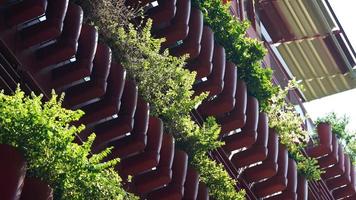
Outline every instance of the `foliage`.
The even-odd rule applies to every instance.
[[[269,126],[277,131],[280,135],[281,143],[287,143],[291,141],[297,144],[303,144],[308,142],[308,135],[307,131],[303,130],[302,125],[304,120],[295,110],[292,104],[287,103],[285,99],[289,91],[298,87],[299,87],[295,80],[289,82],[287,87],[279,90],[277,94],[273,95],[271,99],[271,106],[266,112],[269,118]]]
[[[206,154],[204,153],[209,152],[219,147],[224,143],[218,140],[220,132],[220,128],[213,117],[208,117],[206,121],[202,127],[196,126],[185,126],[190,128],[189,132],[190,134],[184,137],[181,137],[177,138],[177,146],[181,149],[188,153],[190,155],[189,159],[193,159],[196,155]]]
[[[83,19],[83,23],[87,23],[96,22],[97,27],[103,28],[107,27],[111,25],[111,21],[113,18],[117,22],[120,27],[125,27],[130,24],[130,20],[142,15],[142,8],[132,8],[125,6],[125,0],[70,0],[71,2],[81,6],[85,12],[85,15]],[[110,32],[103,31],[102,35],[103,34],[110,34]]]
[[[125,31],[122,27],[112,31],[118,31],[115,35],[117,37],[113,46],[121,49],[120,54],[124,54],[126,48],[135,48],[135,55],[128,56],[122,63],[128,71],[130,77],[134,79],[138,84],[140,93],[145,99],[151,103],[151,114],[162,117],[164,121],[174,118],[189,115],[189,112],[204,99],[207,95],[202,95],[192,98],[193,93],[192,86],[195,80],[195,72],[184,69],[185,61],[185,57],[178,57],[170,56],[167,50],[160,54],[160,45],[163,40],[161,39],[154,39],[151,35],[150,30],[151,29],[150,22],[139,32],[131,25],[129,31]],[[174,126],[175,122],[169,125]]]
[[[347,142],[348,142],[354,138],[355,133],[347,131],[346,128],[350,121],[349,117],[348,117],[345,115],[338,117],[336,113],[334,112],[330,112],[332,113],[328,113],[326,116],[318,118],[315,123],[316,123],[317,126],[320,123],[327,123],[331,125],[332,131],[332,132],[338,136],[338,138],[345,140]]]
[[[301,173],[305,175],[308,180],[319,180],[322,172],[319,168],[317,162],[314,158],[310,158],[305,156],[301,153],[301,149],[305,147],[308,141],[309,136],[307,131],[303,130],[302,126],[304,119],[295,111],[294,107],[285,100],[289,90],[295,89],[300,87],[295,80],[289,82],[287,87],[279,90],[277,94],[273,95],[271,99],[271,104],[270,108],[266,110],[269,118],[269,126],[274,129],[279,136],[281,143],[286,146],[290,155],[294,158],[297,163],[298,169]]]
[[[245,193],[244,189],[237,193],[234,187],[235,183],[226,172],[221,164],[218,164],[207,156],[207,152],[213,150],[222,145],[222,142],[219,142],[218,139],[220,131],[220,127],[216,123],[214,117],[208,117],[201,129],[197,126],[186,126],[192,128],[187,132],[191,133],[185,137],[179,137],[177,140],[177,146],[188,153],[191,165],[198,170],[202,181],[209,187],[210,192],[215,199],[230,200],[240,200],[244,199]]]
[[[99,29],[99,41],[108,44],[112,47],[112,52],[115,59],[121,62],[125,63],[129,62],[129,63],[133,62],[137,64],[141,61],[143,55],[136,46],[129,46],[124,43],[121,44],[118,40],[117,35],[119,31],[118,29],[123,29],[125,33],[130,31],[132,29],[132,25],[131,21],[137,18],[142,17],[142,9],[138,8],[130,8],[125,5],[125,0],[70,0],[74,3],[79,4],[83,9],[85,14],[84,17],[84,22],[91,24],[95,26]],[[136,58],[139,58],[137,63],[135,61]]]
[[[193,93],[192,86],[195,80],[195,73],[184,68],[186,57],[178,57],[170,56],[168,50],[160,53],[160,46],[164,39],[156,39],[151,36],[151,20],[139,31],[133,25],[128,22],[123,25],[115,16],[102,14],[110,12],[110,8],[108,11],[94,13],[95,17],[90,17],[92,23],[98,26],[103,34],[102,36],[110,45],[113,51],[114,57],[128,70],[128,75],[138,83],[140,93],[150,104],[150,113],[156,116],[162,117],[164,121],[173,117],[188,115],[190,111],[207,96],[201,95],[191,99]],[[105,6],[96,5],[96,7],[101,7],[105,8]],[[100,0],[103,1],[111,1],[109,0]]]
[[[105,163],[101,163],[102,159],[111,151],[108,149],[99,154],[94,155],[89,159],[87,158],[90,152],[90,147],[96,135],[91,135],[89,141],[81,145],[72,142],[76,134],[80,132],[84,127],[82,126],[78,128],[68,124],[79,119],[83,113],[82,111],[73,111],[65,109],[61,107],[63,96],[58,99],[57,95],[53,93],[51,98],[47,103],[42,103],[41,96],[36,96],[26,97],[23,92],[18,88],[13,96],[8,96],[1,92],[0,95],[0,144],[9,144],[16,147],[24,154],[28,164],[28,175],[39,178],[47,182],[54,190],[54,199],[71,199],[76,200],[91,199],[95,200],[100,199],[116,200],[123,199],[136,199],[135,197],[126,193],[121,187],[121,179],[115,171],[113,167],[119,160],[113,160]]]
[[[184,64],[184,59],[169,56],[167,51],[159,54],[161,40],[152,39],[149,26],[147,26],[139,33],[130,28],[129,34],[123,29],[119,29],[119,39],[117,40],[121,45],[125,43],[129,47],[135,46],[145,55],[138,65],[138,58],[133,62],[126,62],[125,65],[131,77],[134,77],[139,84],[140,94],[150,103],[153,115],[160,117],[164,122],[166,131],[174,133],[177,140],[178,147],[184,150],[188,153],[190,159],[190,163],[199,170],[203,182],[207,184],[212,195],[217,199],[227,200],[232,199],[239,199],[235,197],[243,197],[243,192],[237,193],[233,185],[234,183],[221,165],[218,165],[207,157],[203,157],[205,162],[199,162],[199,165],[194,165],[194,159],[196,155],[204,155],[208,152],[224,144],[217,139],[220,132],[220,128],[213,117],[208,118],[201,127],[192,121],[189,112],[207,96],[205,94],[192,98],[193,93],[192,88],[196,75],[183,68]],[[209,169],[211,167],[215,174],[211,174],[199,169]],[[134,59],[136,58],[131,56],[127,59]]]
[[[277,88],[273,86],[271,81],[272,77],[272,70],[268,68],[264,68],[260,67],[261,63],[266,51],[263,46],[258,40],[246,37],[246,31],[249,25],[246,21],[241,22],[236,18],[230,14],[229,4],[223,4],[221,0],[211,0],[207,1],[203,0],[193,0],[194,4],[201,8],[204,14],[204,22],[212,28],[215,34],[215,38],[219,44],[221,44],[225,48],[227,59],[233,62],[237,65],[238,77],[246,82],[249,92],[259,100],[261,109],[267,109],[269,105],[269,99],[277,92]]]
[[[350,118],[345,115],[339,117],[335,112],[331,112],[325,116],[317,119],[316,124],[323,123],[327,123],[331,125],[333,134],[336,134],[339,139],[340,143],[344,145],[344,148],[346,152],[349,156],[353,163],[356,164],[356,131],[350,131],[346,128],[350,122]]]
[[[206,97],[206,93],[193,98],[192,86],[195,80],[195,72],[191,72],[184,68],[186,57],[176,57],[170,56],[167,50],[161,53],[161,44],[164,39],[156,39],[151,36],[151,22],[149,19],[146,24],[136,28],[130,24],[123,25],[110,15],[101,15],[97,13],[98,16],[92,17],[92,23],[100,28],[101,35],[104,39],[112,48],[114,58],[122,64],[127,70],[129,77],[133,79],[138,83],[139,93],[146,101],[150,103],[150,113],[155,116],[159,117],[163,120],[166,132],[174,133],[176,139],[179,146],[188,152],[191,164],[194,155],[206,155],[208,151],[217,148],[223,144],[217,138],[220,129],[214,118],[209,118],[201,127],[190,119],[190,111],[196,107]],[[214,177],[206,173],[201,173],[201,178],[206,181],[207,186],[211,189],[211,193],[216,199],[229,200],[222,195],[228,189],[230,198],[239,195],[235,190],[232,181],[222,166],[215,164],[214,168],[216,172]],[[209,168],[208,164],[215,161],[206,161],[201,163],[200,168]],[[212,185],[216,183],[219,187]]]
[[[323,174],[325,170],[321,170],[319,166],[318,161],[314,158],[308,157],[304,155],[301,153],[301,149],[305,147],[305,145],[301,146],[297,146],[297,148],[296,149],[292,147],[291,149],[290,144],[288,148],[290,156],[296,161],[298,171],[303,175],[309,180],[311,181],[315,181],[320,180],[322,172]]]
[[[349,156],[353,164],[356,165],[356,140],[354,139],[352,140],[348,143],[347,144],[345,150],[346,152]]]
[[[192,163],[193,166],[199,171],[201,180],[207,185],[209,186],[209,190],[212,195],[214,199],[231,200],[245,200],[245,190],[240,190],[237,194],[235,187],[234,188],[235,183],[233,179],[232,180],[226,171],[225,171],[223,166],[215,161],[210,159],[206,154],[199,154],[194,156]]]

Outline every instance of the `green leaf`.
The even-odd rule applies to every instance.
[[[73,122],[79,119],[84,113],[79,110],[73,111],[62,108],[62,104],[63,96],[59,97],[53,92],[52,97],[48,102],[42,103],[42,96],[37,96],[33,94],[29,97],[25,96],[23,92],[18,88],[14,94],[10,96],[6,95],[1,91],[0,96],[0,143],[13,145],[19,149],[24,155],[27,161],[27,175],[31,177],[36,177],[48,183],[54,190],[54,199],[71,199],[76,200],[91,199],[95,200],[100,199],[114,199],[118,200],[127,199],[135,199],[137,198],[125,192],[121,186],[121,179],[115,171],[113,167],[117,164],[118,160],[113,160],[106,163],[100,163],[110,152],[110,148],[97,155],[93,155],[89,160],[91,145],[95,137],[94,133],[85,144],[79,145],[73,142],[74,138],[85,126],[75,127],[69,125]]]

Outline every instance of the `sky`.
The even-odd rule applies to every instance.
[[[314,120],[318,117],[323,116],[328,113],[334,111],[341,116],[345,114],[350,117],[350,125],[348,128],[351,130],[356,130],[356,89],[336,94],[316,100],[304,104],[304,105],[312,119]],[[343,27],[354,49],[356,49],[356,25],[355,27],[356,14],[355,10],[356,6],[356,0],[329,0],[330,4],[332,5],[333,9],[336,14],[338,19]]]

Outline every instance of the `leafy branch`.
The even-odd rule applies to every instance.
[[[237,70],[238,78],[245,81],[247,85],[249,93],[258,99],[262,109],[268,109],[269,105],[269,100],[278,90],[278,88],[274,86],[271,81],[272,77],[272,70],[269,68],[261,68],[261,62],[266,52],[266,50],[261,42],[255,39],[249,38],[245,35],[249,24],[247,21],[240,21],[235,17],[230,14],[229,3],[223,4],[221,0],[193,0],[195,6],[199,7],[202,11],[204,15],[204,22],[212,28],[214,32],[215,40],[225,48],[227,59],[236,64]]]
[[[278,93],[272,96],[271,101],[270,107],[265,111],[268,115],[269,119],[269,127],[274,129],[279,136],[281,144],[285,145],[290,155],[297,163],[297,167],[300,172],[305,175],[308,180],[319,180],[322,172],[319,167],[316,158],[307,157],[301,153],[302,149],[305,148],[309,139],[309,135],[307,131],[303,129],[301,125],[304,123],[305,119],[298,114],[292,104],[286,102],[286,97],[289,91],[295,89],[301,89],[301,87],[294,79],[289,82],[287,87],[283,89],[279,89]]]
[[[88,141],[82,145],[77,144],[72,142],[76,134],[83,130],[83,126],[78,127],[70,126],[70,123],[77,120],[84,114],[81,110],[73,111],[62,108],[62,104],[63,96],[59,97],[53,93],[51,99],[43,104],[41,100],[42,96],[37,96],[33,94],[29,97],[25,96],[23,92],[18,88],[13,96],[8,96],[1,92],[0,95],[0,144],[8,144],[18,148],[24,154],[28,164],[27,174],[31,177],[35,177],[45,181],[54,189],[54,199],[68,199],[79,200],[86,199],[91,200],[104,199],[129,200],[137,198],[125,191],[122,187],[120,178],[114,168],[118,161],[118,158],[104,163],[102,161],[110,152],[109,148],[100,153],[88,159],[92,143],[95,138],[94,134],[90,136]]]

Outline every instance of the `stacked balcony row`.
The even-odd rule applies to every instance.
[[[332,133],[330,125],[325,123],[320,123],[317,128],[319,139],[319,143],[307,149],[307,154],[311,157],[317,158],[320,167],[326,172],[322,175],[322,179],[325,181],[328,188],[332,193],[335,199],[356,199],[356,174],[355,169],[350,158],[343,150],[343,146],[340,142],[336,135]]]
[[[125,181],[128,176],[132,176],[132,182],[126,182],[125,187],[130,191],[144,198],[151,199],[209,199],[208,188],[199,179],[199,175],[192,167],[188,166],[188,157],[186,153],[175,149],[173,135],[163,132],[163,124],[160,119],[149,115],[149,105],[138,94],[136,83],[126,78],[126,73],[123,67],[118,63],[113,63],[110,48],[104,44],[98,43],[98,33],[94,27],[87,25],[82,25],[83,12],[80,6],[69,3],[68,0],[28,1],[24,0],[6,7],[3,18],[13,17],[13,20],[2,21],[0,36],[22,64],[24,68],[45,92],[49,93],[52,88],[59,92],[65,92],[66,96],[63,103],[66,108],[84,110],[86,114],[75,125],[86,124],[86,129],[77,136],[76,142],[80,143],[86,140],[90,133],[94,131],[97,135],[92,148],[92,152],[97,152],[108,146],[114,146],[113,151],[108,159],[120,157],[121,163],[115,168]],[[21,11],[21,16],[14,14],[13,10]],[[34,9],[34,5],[42,9]]]
[[[208,26],[204,26],[202,14],[198,9],[192,8],[189,0],[172,1],[159,1],[157,6],[148,10],[147,14],[153,21],[153,35],[159,38],[167,38],[162,48],[169,48],[171,55],[180,56],[189,53],[187,68],[197,72],[197,82],[194,86],[195,95],[205,92],[209,92],[208,98],[197,109],[198,113],[204,118],[208,116],[215,116],[222,126],[221,136],[225,143],[224,150],[229,157],[234,166],[242,171],[242,177],[252,185],[252,189],[257,197],[271,199],[307,199],[308,193],[304,176],[297,176],[296,163],[292,159],[288,158],[288,154],[283,145],[279,145],[274,132],[268,129],[268,119],[265,113],[259,113],[257,100],[247,95],[245,83],[237,80],[236,68],[233,63],[226,60],[224,48],[214,41],[214,34]],[[337,199],[352,196],[346,190],[352,190],[344,185],[339,186],[344,186],[341,192],[334,191],[335,187],[329,188]],[[335,162],[323,167],[328,169],[322,179],[326,179],[339,175],[334,171],[337,166],[329,169]],[[139,1],[127,1],[131,4],[138,5]],[[280,194],[272,196],[279,192]]]
[[[209,92],[209,97],[196,109],[203,119],[209,116],[215,116],[222,127],[221,137],[225,144],[222,148],[229,157],[232,164],[241,171],[241,177],[250,184],[251,189],[258,198],[275,199],[308,199],[308,192],[305,177],[298,175],[295,161],[288,157],[288,153],[285,147],[279,143],[277,134],[272,130],[268,128],[268,118],[266,114],[259,112],[259,107],[257,99],[249,95],[244,82],[237,79],[236,65],[226,60],[224,47],[220,46],[214,39],[214,34],[210,27],[204,25],[203,16],[200,10],[191,6],[189,0],[158,1],[158,6],[152,8],[147,11],[147,15],[153,20],[153,36],[167,39],[162,48],[169,48],[171,55],[180,56],[189,53],[187,68],[197,72],[197,81],[193,88],[196,95],[205,92]],[[129,1],[130,5],[138,5],[139,1]]]
[[[176,33],[168,30],[174,30],[178,26],[181,21],[182,16],[186,19],[192,16],[188,22],[200,25],[190,27],[200,27],[200,30],[193,30],[187,31],[188,26],[180,26],[185,34],[182,45],[170,49],[171,53],[175,55],[181,55],[185,53],[190,53],[190,60],[188,67],[190,66],[198,72],[198,78],[206,77],[207,80],[197,83],[194,87],[196,94],[206,91],[210,91],[210,99],[205,101],[198,109],[202,116],[214,115],[218,118],[222,125],[222,130],[225,134],[230,131],[244,127],[247,130],[257,128],[256,118],[258,110],[258,102],[252,97],[247,98],[247,93],[245,84],[241,81],[237,83],[236,74],[236,69],[233,63],[226,63],[224,49],[213,41],[213,33],[209,27],[203,27],[202,16],[201,12],[195,8],[190,15],[190,1],[179,1],[177,4],[177,13],[171,21],[172,24],[166,26],[162,25],[167,23],[158,23],[154,19],[154,31],[157,30],[156,36],[176,38],[175,40],[167,40],[163,47],[170,46],[183,37],[174,35]],[[119,145],[115,145],[115,140],[120,141],[120,137],[134,129],[132,125],[135,106],[133,102],[137,101],[137,92],[127,89],[129,92],[123,94],[123,85],[129,88],[134,88],[132,82],[130,87],[128,83],[122,84],[121,82],[121,87],[116,87],[117,91],[107,90],[112,91],[111,95],[106,95],[105,87],[108,68],[114,69],[116,67],[110,66],[109,49],[102,46],[95,51],[104,52],[102,57],[96,53],[91,60],[93,64],[93,74],[88,69],[86,74],[81,74],[81,80],[90,74],[90,81],[80,83],[74,78],[76,85],[70,86],[63,84],[48,84],[51,85],[57,85],[56,89],[67,93],[66,101],[63,103],[68,107],[74,109],[79,108],[83,109],[87,113],[80,122],[86,124],[88,128],[80,137],[85,139],[86,134],[93,130],[99,135],[95,141],[93,152],[99,146],[104,146],[108,144],[116,146],[113,154],[120,155]],[[115,96],[113,102],[117,101],[122,96],[127,99],[125,109],[118,108],[107,106],[111,102],[105,98],[99,99],[105,92],[105,96]],[[60,80],[66,80],[62,77],[68,73],[67,69],[75,69],[71,66],[52,68],[48,67],[48,61],[44,66],[52,72],[52,79],[54,74],[60,74]],[[239,149],[239,137],[227,136],[223,139],[227,144],[224,149],[232,148]],[[145,146],[143,141],[147,138],[141,134],[137,134],[140,141],[135,148],[124,148],[136,151]],[[23,60],[29,63],[36,62],[36,57],[27,54]],[[255,136],[247,136],[248,145],[252,145],[256,139],[257,132],[255,131]],[[117,119],[108,120],[119,110],[123,111],[123,115],[118,114]],[[95,67],[95,63],[101,63],[97,66],[105,66],[106,70],[98,71]],[[158,144],[153,144],[151,150],[157,154],[158,148]],[[134,170],[123,175],[135,175],[139,173]],[[246,116],[246,106],[250,111],[255,113]],[[126,140],[136,132],[141,133],[145,131],[132,131],[132,135],[125,137]],[[110,75],[106,87],[119,84],[110,84]],[[121,157],[127,156],[134,152],[129,152],[124,155],[121,152]],[[40,81],[41,76],[36,76],[36,70],[31,70]],[[121,69],[121,73],[120,79],[124,81],[124,75]],[[77,17],[77,22],[81,22],[81,17]],[[80,42],[78,42],[78,52],[80,52]],[[76,62],[80,62],[80,57],[76,57]],[[51,83],[48,79],[45,79],[46,84]],[[36,52],[41,52],[41,47],[35,51]],[[73,84],[72,80],[64,82]],[[120,104],[125,104],[125,98]],[[247,106],[248,98],[251,103]],[[152,15],[159,12],[155,12],[151,11]],[[63,26],[63,32],[65,32],[65,26]],[[200,52],[200,48],[206,51]],[[122,171],[127,167],[121,167]],[[122,165],[126,166],[124,160]],[[199,43],[203,42],[199,48]],[[98,115],[98,110],[102,111]],[[249,125],[245,125],[246,120]],[[173,35],[166,34],[161,33],[169,33]],[[151,143],[157,142],[157,139]],[[64,17],[64,25],[66,21]],[[45,48],[42,52],[46,52]],[[97,109],[101,107],[105,109]],[[159,10],[158,7],[154,10]]]
[[[148,199],[208,199],[207,188],[199,181],[198,174],[191,168],[187,166],[187,155],[183,152],[174,149],[174,140],[170,134],[164,134],[161,119],[149,116],[149,105],[138,96],[136,84],[126,78],[126,73],[122,66],[111,61],[111,48],[97,42],[98,34],[92,26],[82,25],[82,9],[65,1],[53,1],[28,0],[10,6],[4,14],[9,19],[2,24],[2,37],[21,62],[45,91],[55,88],[57,92],[67,92],[64,104],[67,108],[84,110],[86,114],[77,124],[83,123],[88,127],[77,137],[77,142],[85,141],[90,133],[94,131],[97,135],[93,148],[94,153],[108,146],[115,146],[110,158],[120,157],[122,160],[117,169],[122,177],[133,176],[133,181],[126,184],[128,190]],[[177,56],[189,54],[187,68],[197,72],[197,81],[193,88],[196,95],[208,91],[210,96],[196,109],[202,117],[215,116],[222,127],[221,137],[225,144],[223,148],[233,165],[241,171],[241,177],[249,184],[258,198],[281,199],[307,199],[307,190],[303,177],[297,176],[296,163],[288,157],[287,151],[278,141],[278,137],[274,131],[268,128],[268,118],[265,113],[260,113],[257,99],[249,95],[244,82],[238,79],[235,65],[226,59],[224,48],[214,41],[214,34],[210,27],[204,25],[201,10],[191,7],[191,0],[170,0],[166,1],[158,1],[158,6],[148,9],[147,14],[153,21],[153,33],[155,37],[167,39],[162,48],[168,48],[171,54]],[[20,15],[14,14],[14,10],[23,10]],[[45,15],[45,20],[32,20]],[[135,0],[128,3],[137,3]]]

